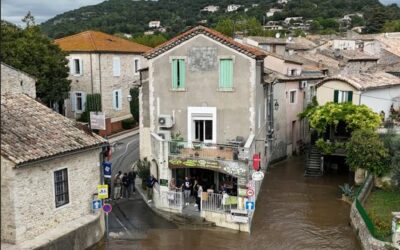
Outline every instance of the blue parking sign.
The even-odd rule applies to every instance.
[[[112,174],[112,163],[110,162],[103,162],[103,167],[104,177],[107,178],[111,178]]]
[[[249,210],[254,210],[255,208],[255,203],[252,201],[247,201],[245,204],[246,209]]]
[[[102,200],[96,199],[97,200],[92,200],[92,211],[95,212],[102,208]]]

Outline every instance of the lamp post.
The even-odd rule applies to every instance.
[[[127,97],[128,102],[131,102],[132,101],[132,97],[129,93]]]

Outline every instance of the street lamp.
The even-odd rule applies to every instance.
[[[277,100],[278,99],[273,100],[275,101],[274,105],[274,109],[277,110],[279,109],[279,104]]]
[[[132,97],[129,93],[127,97],[128,102],[131,102],[132,101]]]

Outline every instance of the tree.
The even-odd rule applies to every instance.
[[[381,176],[386,173],[390,171],[390,166],[388,163],[388,151],[385,147],[383,141],[379,137],[377,133],[370,129],[361,129],[353,132],[351,138],[346,146],[346,163],[354,170],[358,168],[364,169],[378,176]]]
[[[133,41],[153,48],[167,41],[166,37],[165,37],[161,34],[157,34],[155,35],[143,35],[132,38]]]
[[[139,120],[139,88],[135,87],[137,88],[131,88],[130,90],[130,94],[132,98],[131,102],[130,103],[130,110],[133,117],[136,122],[140,121]]]
[[[27,28],[21,29],[7,22],[1,21],[1,48],[0,56],[2,61],[37,78],[36,87],[37,97],[50,107],[55,103],[62,104],[67,97],[70,89],[70,82],[67,78],[69,74],[68,63],[65,53],[47,37],[42,34],[38,26],[34,25],[34,19],[29,13],[24,19]]]
[[[382,32],[400,32],[400,18],[399,20],[387,21],[385,23],[382,29]]]
[[[386,19],[385,13],[383,9],[378,7],[379,8],[373,8],[369,16],[367,17],[366,26],[364,30],[365,33],[379,33],[383,27],[385,23]]]
[[[233,37],[234,33],[234,21],[231,19],[223,19],[219,20],[215,28],[216,30],[225,35],[231,37]]]

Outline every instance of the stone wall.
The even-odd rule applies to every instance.
[[[13,189],[13,178],[14,176],[12,170],[14,164],[10,161],[1,156],[1,242],[14,243],[16,239],[15,232],[15,212],[14,208],[12,191]]]
[[[13,68],[5,64],[1,63],[1,94],[11,93],[9,94],[23,93],[33,98],[36,98],[36,86],[35,79],[27,74],[23,72]]]
[[[12,188],[11,201],[15,215],[14,221],[15,225],[15,242],[19,242],[32,239],[60,225],[73,221],[91,214],[90,202],[94,198],[93,194],[97,192],[97,186],[100,181],[99,154],[101,149],[96,149],[69,156],[66,156],[36,164],[14,169],[12,169],[12,176],[10,180]],[[60,207],[56,208],[55,204],[54,183],[54,171],[58,170],[68,168],[69,203]],[[6,217],[6,220],[12,220],[13,218]]]

